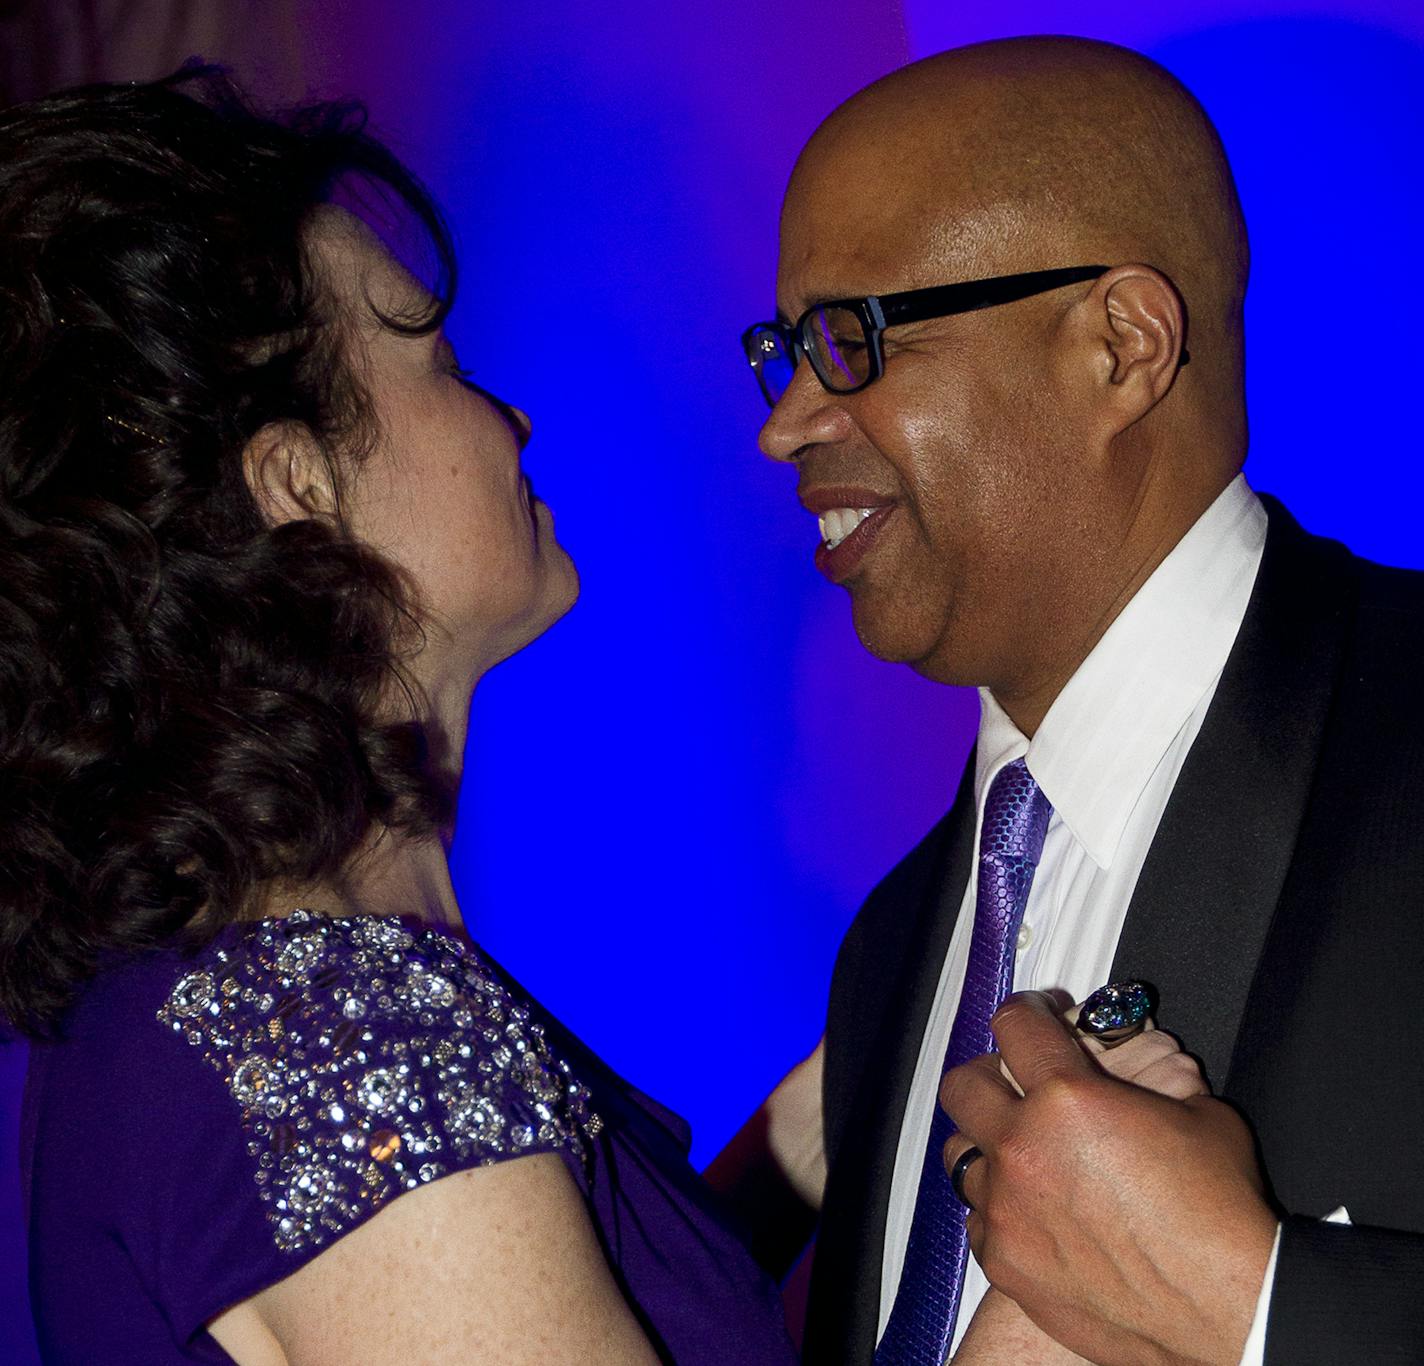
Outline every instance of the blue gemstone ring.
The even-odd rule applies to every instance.
[[[956,1197],[971,1211],[975,1208],[963,1192],[963,1180],[969,1167],[984,1155],[979,1147],[971,1145],[960,1155],[951,1168],[949,1174],[950,1185]]]
[[[1076,1020],[1076,1027],[1083,1033],[1097,1039],[1106,1047],[1114,1047],[1144,1030],[1155,1009],[1155,993],[1147,983],[1131,980],[1105,985],[1091,993],[1081,1007]]]

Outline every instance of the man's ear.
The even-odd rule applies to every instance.
[[[1185,350],[1186,316],[1184,304],[1170,280],[1150,266],[1126,265],[1115,268],[1099,279],[1094,293],[1100,297],[1103,314],[1103,337],[1111,363],[1107,377],[1118,398],[1133,414],[1132,421],[1155,405],[1168,392],[1181,366]]]
[[[289,421],[268,423],[250,439],[243,453],[244,476],[260,511],[270,525],[305,519],[336,519],[339,511],[339,498],[331,462],[309,429],[302,423]]]

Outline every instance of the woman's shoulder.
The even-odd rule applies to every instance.
[[[132,1174],[160,1202],[208,1163],[246,1173],[244,1187],[259,1203],[273,1243],[284,1254],[316,1250],[399,1195],[453,1171],[543,1151],[563,1154],[576,1176],[586,1176],[593,1158],[589,1141],[602,1127],[584,1083],[550,1042],[538,1013],[505,985],[498,970],[470,943],[416,922],[384,917],[330,918],[299,910],[289,917],[230,925],[195,954],[166,951],[112,967],[92,982],[59,1039],[32,1050],[27,1106],[34,1110],[33,1136],[55,1149],[131,1133],[148,1157]]]
[[[587,1140],[601,1127],[584,1086],[550,1047],[530,1007],[512,996],[477,950],[440,930],[380,917],[330,918],[299,911],[284,919],[262,921],[223,936],[178,976],[157,1012],[157,1021],[184,1042],[220,1078],[236,1106],[278,1247],[293,1250],[321,1245],[398,1194],[457,1170],[538,1151],[560,1151],[583,1164]]]
[[[332,919],[299,911],[286,919],[231,925],[197,953],[166,951],[114,966],[90,984],[63,1036],[32,1050],[24,1160],[44,1292],[64,1298],[76,1247],[122,1246],[174,1323],[194,1333],[215,1313],[282,1278],[402,1195],[452,1173],[541,1152],[557,1154],[585,1190],[600,1122],[584,1085],[547,1039],[543,1023],[476,948],[452,936],[411,922],[371,917]]]

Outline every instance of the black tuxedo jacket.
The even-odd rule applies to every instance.
[[[1254,1126],[1275,1199],[1286,1216],[1268,1329],[1267,1366],[1424,1361],[1424,683],[1424,575],[1364,563],[1336,543],[1305,534],[1279,505],[1266,499],[1269,523],[1265,552],[1248,610],[1212,704],[1171,796],[1131,901],[1112,974],[1148,980],[1160,991],[1159,1021],[1201,1058],[1215,1090],[1237,1104]],[[848,933],[837,958],[828,1013],[824,1093],[828,1179],[810,1294],[805,1361],[816,1366],[857,1366],[873,1359],[890,1179],[911,1076],[971,864],[974,822],[971,760],[952,810],[872,893]],[[1318,1219],[1343,1203],[1355,1227],[1320,1224]]]

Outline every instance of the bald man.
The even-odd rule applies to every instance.
[[[832,983],[824,1061],[824,1136],[829,1165],[811,1296],[806,1359],[827,1365],[937,1363],[1001,1290],[1058,1343],[1095,1362],[1424,1362],[1424,1091],[1414,979],[1424,964],[1424,733],[1415,670],[1424,653],[1422,576],[1370,565],[1299,529],[1284,508],[1247,487],[1242,311],[1249,257],[1240,207],[1220,141],[1197,103],[1171,76],[1135,53],[1072,39],[981,44],[911,65],[858,94],[828,118],[798,160],[783,207],[776,321],[749,329],[744,343],[772,410],[760,438],[765,454],[795,467],[800,502],[821,520],[817,565],[846,590],[865,647],[939,682],[982,689],[979,738],[952,810],[872,893],[846,937]],[[982,993],[960,990],[982,967],[979,854],[1006,829],[1006,800],[1041,817],[1024,858],[1036,866],[1006,958],[1016,985],[1083,997],[1105,981],[1136,976],[1159,989],[1159,1020],[1199,1056],[1221,1100],[1161,1098],[1101,1074],[1042,998],[1016,997],[992,1022],[1022,1095],[989,1059],[951,1071],[942,1098],[959,1131],[943,1152],[961,1170],[972,1250],[957,1311],[928,1294],[924,1249],[936,1236],[933,1115],[952,1038]],[[1030,1350],[970,1342],[964,1360],[1028,1361]],[[1368,452],[1341,452],[1342,468],[1358,471]],[[996,833],[979,841],[987,801]]]

